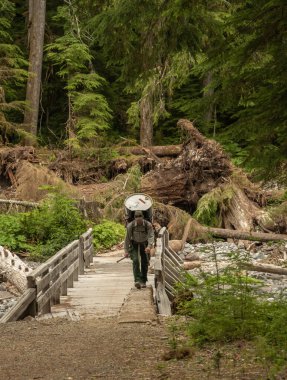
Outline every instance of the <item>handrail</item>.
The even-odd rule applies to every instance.
[[[155,275],[156,301],[159,313],[166,315],[172,315],[171,303],[175,295],[175,285],[183,281],[184,276],[183,261],[169,246],[169,234],[166,228],[164,226],[159,233],[156,244],[155,261],[154,265]]]
[[[29,315],[34,317],[39,314],[50,313],[52,305],[60,303],[60,296],[67,295],[67,289],[73,287],[75,281],[78,281],[78,276],[84,273],[84,268],[89,268],[93,258],[94,250],[92,241],[93,237],[91,228],[79,237],[79,239],[72,242],[62,249],[33,271],[27,277],[27,289],[12,308],[0,319],[0,323],[15,321]]]

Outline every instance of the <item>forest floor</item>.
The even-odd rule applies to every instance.
[[[59,319],[36,321],[24,321],[0,325],[1,344],[0,349],[0,378],[4,380],[40,379],[59,380],[102,379],[158,379],[165,380],[172,379],[183,380],[214,379],[251,380],[268,379],[263,364],[259,362],[252,345],[241,341],[234,344],[210,345],[206,348],[198,349],[191,348],[189,356],[182,359],[171,358],[170,325],[175,323],[173,318],[164,318],[157,324],[135,323],[119,324],[116,318],[106,318],[75,321]],[[178,349],[186,344],[185,337],[177,337]]]

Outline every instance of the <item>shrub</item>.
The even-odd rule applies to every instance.
[[[272,376],[278,370],[287,365],[287,328],[285,323],[287,312],[287,301],[282,297],[270,302],[266,299],[271,295],[259,291],[262,285],[259,281],[242,274],[240,267],[240,258],[234,257],[234,263],[224,270],[213,275],[204,273],[197,279],[188,274],[185,283],[177,288],[180,295],[185,287],[195,295],[192,299],[186,300],[182,299],[178,307],[179,313],[192,317],[192,321],[188,325],[188,332],[194,344],[200,345],[211,342],[229,342],[240,339],[253,340],[263,361],[268,361],[268,371]]]
[[[70,242],[78,238],[87,228],[87,224],[78,210],[75,206],[74,201],[61,194],[55,192],[50,194],[48,198],[36,209],[30,212],[8,215],[0,215],[1,230],[0,233],[0,244],[13,251],[29,251],[33,259],[43,260],[54,254]]]
[[[107,249],[118,243],[124,239],[125,233],[125,228],[122,224],[118,223],[108,220],[104,220],[99,224],[95,225],[93,228],[94,240],[93,240],[95,248],[98,250],[103,249]]]
[[[31,246],[27,242],[27,238],[23,233],[20,215],[18,214],[12,214],[8,215],[4,214],[0,214],[0,223],[1,227],[0,232],[0,245],[8,248],[13,251],[19,251],[17,252],[25,251],[31,249]]]
[[[27,239],[28,242],[34,246],[32,254],[36,258],[44,259],[54,254],[70,242],[78,238],[87,228],[87,224],[78,210],[75,205],[75,202],[62,194],[56,193],[51,193],[47,199],[36,209],[29,213],[23,215],[21,219],[22,230]]]

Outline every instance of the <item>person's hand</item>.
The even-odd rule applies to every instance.
[[[129,257],[129,253],[127,252],[125,252],[124,255],[125,258],[128,258]]]
[[[151,247],[150,249],[150,247],[146,247],[145,250],[146,253],[149,254],[150,254]]]

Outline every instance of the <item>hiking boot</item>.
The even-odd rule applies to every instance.
[[[141,288],[146,288],[146,283],[144,282],[142,283],[140,283]]]
[[[135,286],[137,289],[141,289],[141,284],[139,282],[135,282]]]

